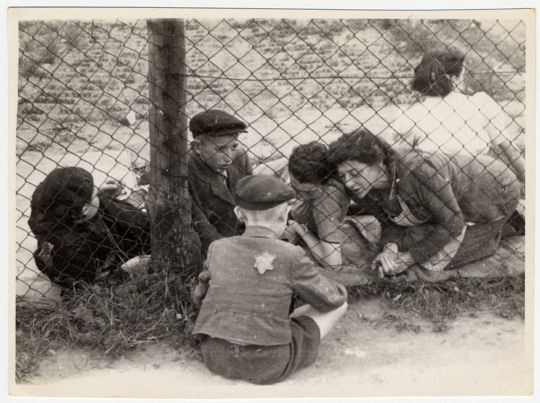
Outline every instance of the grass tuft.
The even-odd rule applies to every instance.
[[[99,356],[112,359],[146,344],[160,342],[173,347],[192,348],[196,345],[191,333],[196,315],[196,311],[189,298],[194,281],[176,273],[154,273],[150,274],[136,274],[131,281],[116,286],[92,285],[82,285],[60,303],[54,306],[42,307],[16,304],[16,378],[18,382],[25,382],[35,373],[41,359],[59,350],[72,347],[90,349]],[[402,311],[433,323],[433,331],[440,332],[447,330],[449,321],[460,315],[485,310],[504,318],[524,317],[524,275],[514,277],[494,278],[463,278],[441,283],[414,282],[408,283],[385,280],[350,289],[350,302],[356,302],[363,299],[378,297],[387,300],[395,311],[386,312],[385,323],[394,325],[397,330],[418,333],[421,328],[414,322],[402,316]]]
[[[93,285],[82,284],[60,303],[51,307],[40,307],[17,304],[16,313],[16,378],[18,382],[27,380],[36,370],[41,359],[59,349],[74,347],[90,349],[105,358],[115,358],[142,345],[158,342],[164,342],[175,348],[181,345],[194,347],[195,341],[191,335],[196,313],[190,298],[191,282],[182,275],[175,273],[136,274],[132,281],[115,286]]]

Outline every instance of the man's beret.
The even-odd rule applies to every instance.
[[[44,209],[51,208],[58,204],[68,205],[83,204],[91,201],[94,184],[92,174],[84,169],[77,167],[59,167],[50,172],[35,190],[33,197],[36,202],[39,201],[40,207]]]
[[[287,184],[282,180],[272,175],[250,175],[240,179],[237,183],[235,191],[237,202],[240,207],[252,210],[263,210],[271,208],[290,200],[296,196],[295,191]]]
[[[32,196],[31,203],[31,208],[32,212],[29,221],[29,226],[35,234],[49,231],[51,223],[43,217],[53,218],[56,220],[65,220],[68,222],[73,219],[72,216],[77,216],[81,214],[82,205],[91,201],[94,187],[93,177],[90,172],[78,167],[61,167],[53,170],[47,176],[37,187]]]
[[[192,118],[189,124],[189,127],[194,137],[202,135],[220,136],[233,134],[247,131],[247,124],[233,116],[221,110],[207,110],[196,115]]]

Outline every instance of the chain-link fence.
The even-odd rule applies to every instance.
[[[190,118],[204,110],[221,109],[243,120],[250,128],[239,138],[254,166],[276,168],[287,174],[286,160],[296,146],[315,141],[327,145],[359,127],[366,128],[393,147],[417,145],[429,140],[432,148],[459,141],[462,153],[473,157],[502,144],[500,136],[524,155],[525,69],[525,27],[523,21],[429,20],[324,20],[250,19],[246,20],[187,20],[185,26],[187,81],[187,114]],[[144,171],[148,167],[150,154],[148,112],[150,104],[147,76],[149,61],[147,22],[61,21],[28,21],[19,25],[19,94],[16,149],[17,153],[17,295],[28,300],[58,297],[59,291],[37,268],[33,256],[37,243],[28,225],[31,198],[38,184],[57,166],[80,166],[91,172],[98,186],[112,179],[123,184],[127,190],[120,198],[142,209],[146,183]],[[458,85],[463,98],[427,96],[410,88],[422,56],[437,48],[456,49],[464,56],[464,78]],[[517,238],[506,256],[523,262],[523,238]],[[450,80],[459,74],[446,73]]]

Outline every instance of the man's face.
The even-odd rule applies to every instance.
[[[219,172],[225,170],[233,161],[236,155],[236,152],[239,145],[238,138],[238,134],[230,134],[232,135],[212,136],[199,136],[193,147],[203,161],[214,170]]]
[[[290,179],[290,183],[291,187],[296,191],[297,199],[304,200],[311,200],[316,198],[320,193],[320,186],[315,184],[309,183],[300,183],[289,170]]]

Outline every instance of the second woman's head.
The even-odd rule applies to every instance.
[[[394,153],[388,144],[365,129],[359,129],[351,133],[342,135],[339,139],[330,144],[328,154],[329,161],[336,166],[338,174],[341,180],[350,191],[357,197],[362,198],[372,189],[383,189],[390,186],[389,170],[389,166],[394,156]]]
[[[454,81],[461,76],[463,69],[463,64],[465,56],[460,52],[456,50],[445,50],[441,51],[434,51],[424,55],[420,63],[414,70],[415,76],[412,82],[412,89],[426,96],[437,96],[444,97],[453,91],[454,87]]]
[[[326,145],[316,142],[309,143],[295,147],[289,159],[289,169],[291,185],[295,190],[300,198],[309,198],[316,193],[320,185],[324,184],[334,173],[334,166],[328,161],[327,154],[328,149]]]

